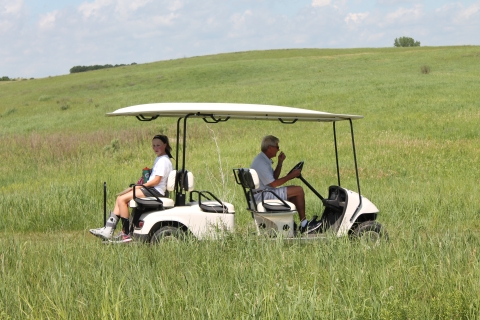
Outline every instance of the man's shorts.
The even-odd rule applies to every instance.
[[[271,190],[273,192],[267,192],[263,192],[263,199],[265,200],[269,200],[273,199],[274,200],[278,200],[278,198],[273,194],[271,193],[274,192],[280,199],[285,200],[287,200],[287,187],[280,187],[276,188],[268,188],[264,190]],[[256,201],[258,202],[262,201],[262,193],[260,192],[254,195]]]
[[[157,189],[153,188],[149,188],[141,187],[140,189],[145,196],[148,197],[163,197],[163,196]]]

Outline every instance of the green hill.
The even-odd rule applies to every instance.
[[[464,108],[475,102],[476,94],[468,89],[476,84],[478,73],[478,47],[423,47],[414,48],[319,50],[314,49],[266,51],[226,54],[158,62],[27,81],[0,83],[2,133],[49,132],[63,129],[67,121],[76,131],[97,129],[99,125],[108,125],[108,120],[102,123],[95,119],[105,112],[121,107],[143,103],[169,101],[223,101],[288,105],[339,112],[368,112],[375,116],[381,111],[403,110],[416,104],[418,111],[445,113],[449,107]],[[431,67],[431,72],[427,75],[420,73],[423,65]],[[6,121],[6,117],[13,109],[17,113]]]
[[[0,287],[0,317],[20,310],[32,318],[57,317],[62,314],[89,318],[118,312],[112,293],[129,291],[133,300],[119,309],[128,316],[150,317],[158,307],[150,298],[161,295],[163,317],[252,318],[334,318],[464,318],[476,316],[480,310],[478,244],[480,201],[479,188],[480,46],[364,49],[315,49],[242,52],[141,64],[32,80],[0,82],[0,208],[1,243],[0,268],[6,281]],[[163,133],[174,139],[176,120],[166,119],[143,123],[132,118],[104,117],[106,113],[122,107],[153,102],[230,102],[280,105],[366,116],[355,123],[355,129],[362,193],[376,204],[381,212],[378,218],[390,234],[391,241],[375,249],[337,239],[306,246],[269,245],[246,237],[251,222],[240,190],[235,186],[231,168],[247,166],[259,150],[260,139],[267,134],[278,135],[289,166],[305,159],[304,175],[322,194],[336,181],[331,126],[318,124],[284,125],[272,122],[231,121],[216,125],[192,121],[189,130],[188,169],[195,174],[197,188],[210,190],[235,205],[238,234],[230,242],[173,244],[160,248],[140,247],[135,249],[102,247],[85,230],[102,225],[103,180],[109,184],[108,206],[113,208],[114,194],[140,177],[142,168],[154,160],[149,141],[154,134]],[[114,261],[128,274],[141,274],[134,285],[112,271],[107,262],[95,260],[98,255]],[[350,157],[341,158],[345,186],[355,189]],[[322,206],[307,190],[307,216],[320,213]],[[349,153],[347,129],[340,127],[340,154]],[[52,301],[45,306],[39,296],[45,295]],[[154,278],[159,287],[146,288]],[[147,264],[147,270],[138,267],[135,261]],[[205,268],[215,270],[204,279]],[[156,278],[158,269],[168,278]],[[187,269],[190,273],[174,272]]]

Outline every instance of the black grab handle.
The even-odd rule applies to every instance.
[[[103,186],[104,192],[104,225],[106,225],[107,215],[106,203],[107,199],[107,188],[106,183],[105,181]]]

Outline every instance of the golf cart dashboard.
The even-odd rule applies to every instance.
[[[341,187],[337,186],[330,186],[329,188],[328,199],[324,199],[323,202],[325,209],[323,214],[322,219],[327,226],[332,226],[340,224],[343,216],[346,209],[347,199],[347,195],[345,191]]]
[[[329,189],[329,195],[328,199],[330,200],[334,200],[338,198],[343,199],[341,200],[345,201],[346,196],[345,192],[336,186],[331,186]]]
[[[337,186],[330,186],[329,189],[329,193],[328,198],[323,201],[325,206],[332,209],[336,211],[343,211],[346,206],[347,197],[346,193],[341,187]]]

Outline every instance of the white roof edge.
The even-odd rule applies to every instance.
[[[295,120],[302,121],[323,121],[328,122],[346,120],[350,119],[354,120],[364,118],[360,115],[337,114],[313,110],[289,107],[268,105],[252,104],[226,103],[150,103],[122,108],[106,114],[106,116],[142,116],[147,118],[152,117],[172,117],[177,118],[184,117],[188,115],[198,115],[204,118],[204,115],[211,115],[217,119],[224,119],[228,117],[232,119],[278,120],[282,120],[288,122]]]

